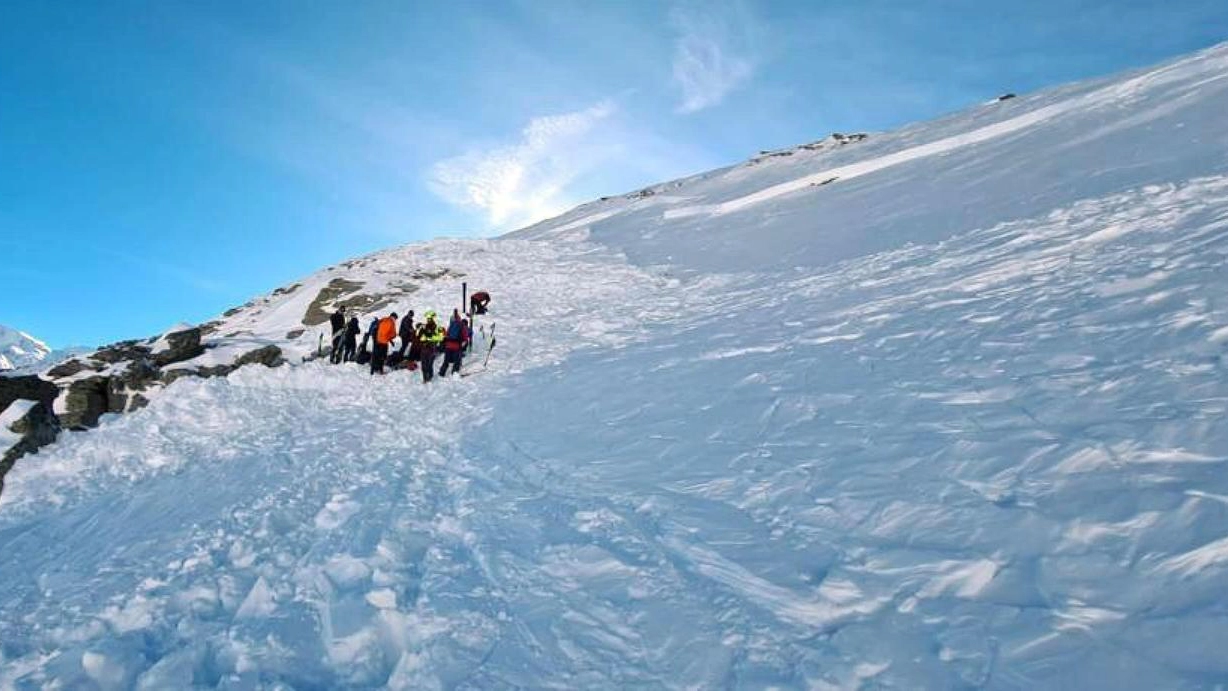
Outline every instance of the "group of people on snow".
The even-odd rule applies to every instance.
[[[330,360],[333,364],[355,362],[360,365],[369,364],[372,374],[383,374],[386,368],[421,369],[423,382],[430,382],[435,375],[435,361],[442,355],[443,362],[437,373],[441,377],[459,373],[465,355],[471,350],[473,334],[469,317],[455,308],[445,327],[434,310],[425,311],[423,322],[415,323],[413,309],[398,321],[398,315],[395,311],[382,318],[376,317],[371,320],[359,344],[360,324],[357,316],[346,317],[345,309],[342,305],[331,315],[332,345]],[[470,306],[473,314],[484,314],[490,299],[486,292],[474,293]]]

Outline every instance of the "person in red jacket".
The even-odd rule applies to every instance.
[[[487,306],[491,299],[489,294],[485,291],[477,291],[470,296],[470,315],[481,314],[487,313]]]
[[[397,315],[394,311],[389,316],[379,320],[376,332],[375,341],[371,362],[371,374],[384,374],[384,367],[392,341],[397,338]]]

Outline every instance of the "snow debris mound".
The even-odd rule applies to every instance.
[[[16,464],[0,497],[0,688],[302,687],[307,688],[1201,688],[1228,678],[1221,642],[1228,636],[1228,379],[1225,374],[1228,278],[1228,44],[1139,73],[993,102],[930,124],[807,147],[593,203],[504,239],[413,244],[331,267],[200,326],[203,353],[163,369],[230,366],[244,349],[274,345],[291,366],[234,368],[223,377],[179,376],[126,416],[100,414],[96,430],[69,433]],[[344,304],[364,314],[459,307],[459,281],[490,291],[499,346],[482,376],[431,382],[404,370],[381,377],[314,358],[329,312]],[[85,361],[74,377],[102,376]]]

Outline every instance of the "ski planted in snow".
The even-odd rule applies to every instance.
[[[481,369],[470,372],[461,372],[459,376],[464,377],[475,375],[486,371],[490,356],[497,343],[497,339],[495,335],[495,331],[496,323],[492,322],[490,332],[490,340],[486,355],[483,361]]]

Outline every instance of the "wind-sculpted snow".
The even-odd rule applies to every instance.
[[[1021,99],[901,133],[727,169],[587,206],[509,240],[432,243],[384,252],[318,274],[229,316],[221,328],[270,339],[289,329],[336,277],[377,292],[398,289],[416,272],[454,271],[493,293],[499,343],[486,373],[424,385],[414,372],[373,378],[357,367],[313,363],[241,369],[224,379],[178,379],[144,409],[65,438],[14,467],[0,506],[0,688],[990,688],[1208,688],[1228,682],[1228,609],[1228,381],[1224,359],[1228,324],[1228,177],[1223,172],[1223,47],[1151,72]],[[979,129],[1070,97],[1082,102],[961,147],[866,172],[854,180],[776,194],[723,214],[667,220],[665,211],[741,199],[799,176]],[[454,282],[435,280],[405,291],[388,308],[443,309],[456,301]],[[1163,146],[1155,125],[1196,127],[1201,144]],[[950,175],[969,201],[924,195]],[[1104,141],[1137,143],[1133,162],[1107,157]],[[1028,167],[1070,171],[1048,180]]]
[[[1041,215],[1084,199],[1104,197],[1151,185],[1228,174],[1228,133],[1222,114],[1228,111],[1228,43],[1133,74],[1068,86],[985,105],[932,122],[921,123],[841,147],[806,149],[659,186],[662,192],[629,201],[621,197],[592,203],[518,233],[520,237],[549,239],[566,229],[625,252],[633,263],[703,271],[752,271],[817,267],[895,249],[910,243],[931,243],[1002,222]]]
[[[565,599],[542,598],[523,616],[545,622],[608,599],[610,574],[625,573],[626,603],[614,623],[583,622],[589,629],[622,628],[654,672],[683,686],[856,686],[869,674],[875,684],[913,688],[991,687],[1174,688],[1228,678],[1218,642],[1228,636],[1222,598],[1228,583],[1228,385],[1218,332],[1228,321],[1228,306],[1213,298],[1228,288],[1228,178],[1212,178],[1087,201],[1034,220],[1005,224],[927,246],[916,246],[840,265],[828,273],[796,279],[752,275],[629,352],[577,356],[565,377],[530,374],[534,399],[503,405],[473,447],[496,447],[563,507],[519,517],[516,504],[483,503],[489,563],[534,568],[500,544],[525,541],[515,524],[531,524],[553,560],[578,564]],[[554,628],[554,638],[521,643],[568,669],[573,635]],[[596,596],[578,565],[595,558],[594,537],[605,561]],[[687,623],[688,636],[655,628],[661,607]],[[551,414],[551,436],[530,427],[558,397],[572,404]],[[601,657],[582,646],[590,670],[601,670]]]
[[[1216,642],[1228,635],[1221,599],[1228,579],[1227,387],[1217,334],[1228,322],[1228,308],[1211,298],[1228,288],[1228,179],[1211,178],[1083,202],[1047,215],[853,261],[816,275],[760,274],[667,283],[594,254],[591,264],[566,250],[509,242],[521,270],[507,281],[516,306],[497,316],[508,350],[489,374],[425,386],[407,372],[374,380],[353,367],[246,368],[226,379],[180,381],[149,407],[44,451],[16,469],[0,520],[0,563],[10,590],[0,605],[4,684],[159,688],[283,682],[296,687],[619,687],[1076,686],[1168,688],[1199,685],[1228,675]]]

